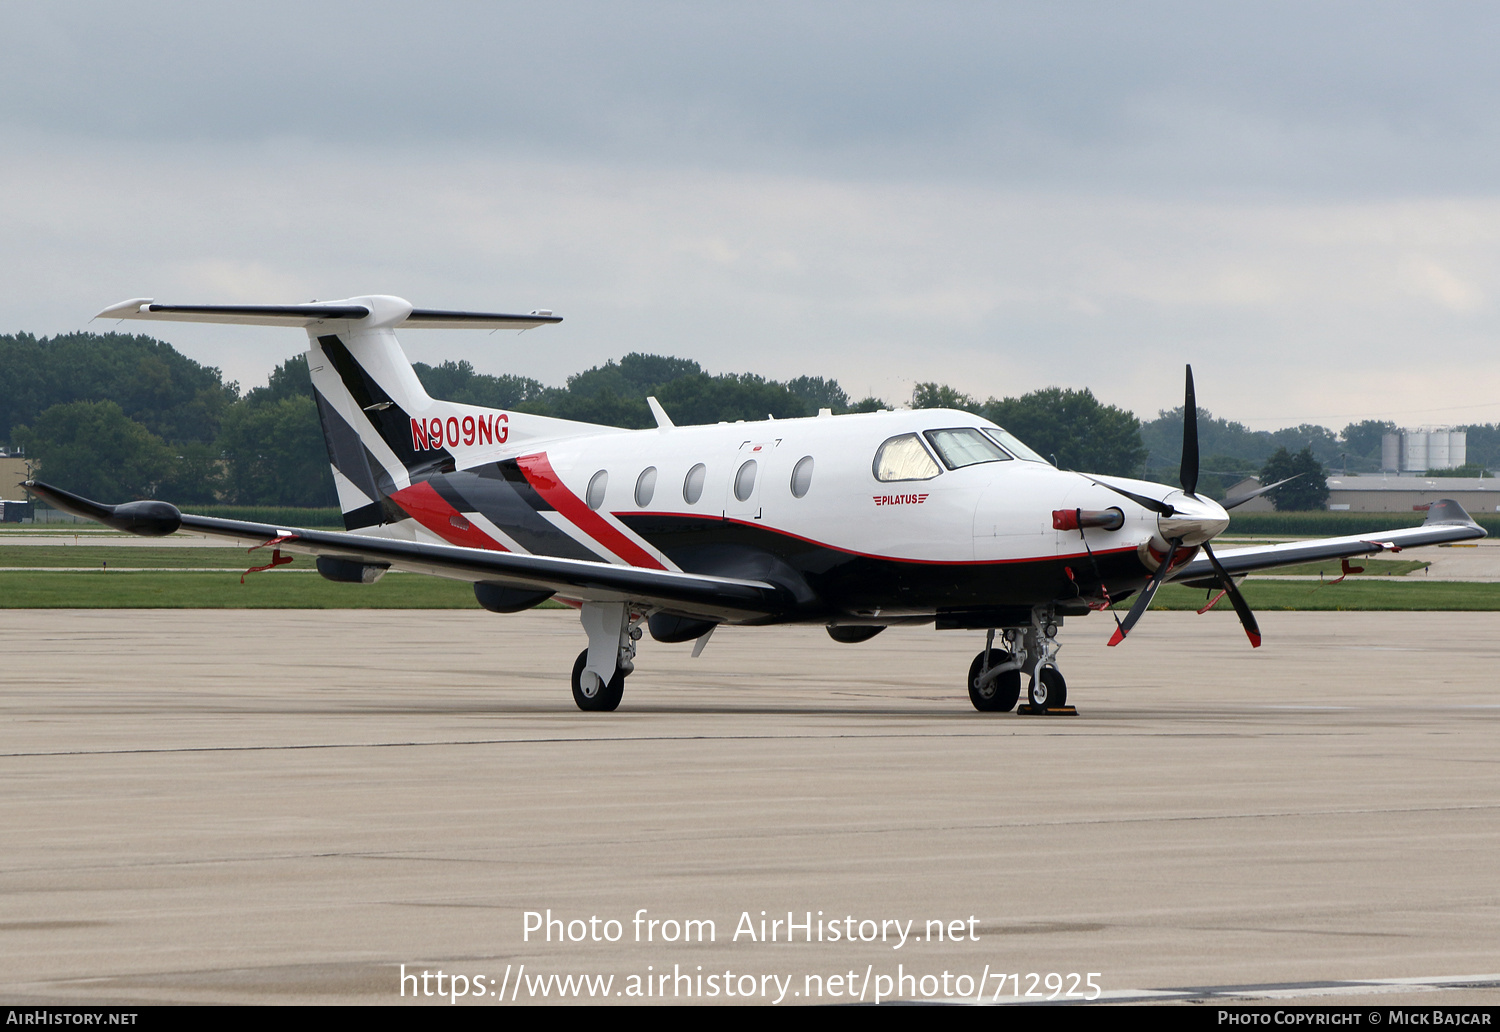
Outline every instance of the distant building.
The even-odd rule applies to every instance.
[[[0,523],[19,523],[32,520],[34,516],[33,502],[29,500],[0,500]]]
[[[1423,510],[1433,502],[1445,498],[1455,499],[1471,514],[1500,512],[1500,479],[1488,477],[1478,478],[1400,476],[1337,476],[1326,479],[1330,493],[1326,508],[1334,511],[1407,513]],[[1260,496],[1238,507],[1235,512],[1274,512],[1274,506],[1268,496]],[[1259,481],[1252,476],[1228,489],[1227,496],[1244,493],[1259,486]]]
[[[1382,469],[1394,472],[1425,472],[1431,470],[1456,468],[1467,464],[1466,443],[1466,432],[1443,429],[1404,430],[1397,434],[1384,434],[1382,440]]]

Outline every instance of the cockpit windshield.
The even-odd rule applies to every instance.
[[[993,441],[975,428],[929,430],[924,434],[949,470],[981,463],[1000,461],[1008,461],[1012,458]]]
[[[1000,427],[987,427],[984,432],[1005,449],[1020,460],[1049,464],[1048,460],[1030,448],[1009,432]]]

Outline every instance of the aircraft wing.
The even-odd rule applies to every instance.
[[[466,581],[489,583],[526,590],[555,592],[567,598],[591,602],[627,602],[719,622],[752,622],[790,609],[796,604],[789,590],[767,582],[634,567],[595,562],[391,539],[344,532],[280,527],[275,525],[183,514],[164,501],[143,501],[114,505],[96,502],[40,482],[28,480],[23,486],[57,508],[129,532],[147,536],[163,536],[180,528],[221,537],[270,543],[282,550],[317,556],[329,556]]]
[[[1322,560],[1371,555],[1410,547],[1481,538],[1488,535],[1455,500],[1443,499],[1432,504],[1424,521],[1419,527],[1385,531],[1368,534],[1236,549],[1215,550],[1215,554],[1227,573],[1234,576],[1261,570]],[[1212,565],[1206,556],[1199,556],[1167,578],[1177,583],[1199,580],[1217,582]]]

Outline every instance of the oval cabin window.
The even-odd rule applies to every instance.
[[[739,469],[735,477],[734,488],[735,497],[741,502],[745,502],[749,500],[754,490],[757,467],[757,462],[752,459],[745,462]]]
[[[808,492],[810,488],[814,466],[813,456],[806,456],[798,461],[792,473],[791,482],[791,492],[795,498],[803,498]]]
[[[654,494],[658,470],[654,467],[648,467],[640,475],[637,481],[634,495],[637,506],[643,508],[649,505]]]
[[[586,503],[591,510],[599,510],[604,502],[608,479],[607,471],[601,470],[592,477],[587,488]]]
[[[702,496],[706,475],[706,466],[702,463],[698,463],[690,469],[684,480],[683,493],[684,501],[690,505],[696,504]]]

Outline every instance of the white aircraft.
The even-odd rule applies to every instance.
[[[1209,542],[1229,525],[1228,509],[1277,485],[1220,504],[1198,494],[1196,402],[1188,368],[1180,488],[1059,470],[996,424],[961,410],[917,410],[677,427],[653,397],[657,428],[633,431],[434,400],[423,388],[394,335],[396,326],[528,329],[562,321],[547,310],[518,315],[422,310],[397,297],[371,296],[288,306],[169,306],[138,298],[107,308],[99,317],[297,326],[307,329],[309,368],[347,531],[301,529],[183,514],[164,500],[106,505],[36,481],[25,486],[58,508],[143,536],[193,530],[272,546],[271,566],[292,561],[282,550],[313,555],[320,574],[335,581],[372,583],[391,568],[471,581],[480,606],[498,613],[519,612],[554,596],[578,608],[589,643],[573,665],[572,696],[583,710],[615,710],[645,627],[660,642],[694,642],[697,656],[718,624],[822,623],[837,643],[862,643],[894,623],[985,631],[986,643],[969,670],[969,699],[981,711],[1010,711],[1025,675],[1033,710],[1060,709],[1067,698],[1056,636],[1065,619],[1136,597],[1109,644],[1123,641],[1166,580],[1227,593],[1253,645],[1260,645],[1258,626],[1234,581],[1249,571],[1486,536],[1454,500],[1435,503],[1420,528],[1214,553]]]

